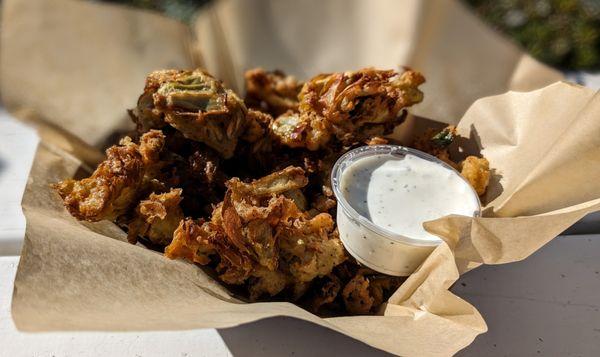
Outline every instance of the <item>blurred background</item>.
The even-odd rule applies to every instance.
[[[600,71],[600,0],[461,0],[469,7],[485,22],[514,40],[540,61],[564,71]],[[184,22],[190,22],[196,9],[212,0],[96,0],[125,4],[158,11]]]

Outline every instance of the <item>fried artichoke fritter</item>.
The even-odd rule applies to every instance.
[[[214,269],[223,283],[242,287],[252,301],[268,296],[293,301],[316,313],[331,314],[372,314],[404,280],[375,272],[361,266],[345,252],[335,226],[336,201],[330,186],[330,171],[335,161],[346,151],[361,145],[382,145],[394,141],[384,137],[405,119],[407,108],[423,100],[423,95],[418,87],[425,81],[419,72],[407,70],[403,73],[366,68],[358,71],[318,75],[305,84],[281,72],[255,69],[245,73],[247,93],[244,103],[220,82],[204,71],[165,70],[152,72],[147,78],[143,94],[130,114],[140,135],[139,144],[127,137],[107,151],[107,157],[90,177],[80,180],[65,180],[55,185],[69,212],[78,219],[92,221],[107,219],[128,227],[128,240],[134,244],[141,237],[154,248],[165,246],[164,255],[172,259],[182,258]],[[450,160],[448,148],[456,136],[455,127],[449,127],[440,132],[429,131],[415,141],[414,146],[440,158],[458,169],[481,195],[489,182],[489,163],[484,158],[468,157],[459,165]]]
[[[175,187],[179,187],[183,189],[184,197],[181,205],[186,215],[197,217],[209,215],[212,211],[212,205],[222,201],[225,190],[226,175],[222,170],[220,157],[214,151],[200,148],[194,151],[178,165],[177,170],[178,181]]]
[[[481,158],[474,156],[468,156],[465,160],[460,163],[459,168],[462,176],[466,178],[477,193],[479,195],[483,195],[486,191],[490,177],[490,169],[488,160],[482,157]]]
[[[453,126],[449,126],[440,131],[431,128],[427,129],[423,134],[415,138],[412,146],[417,149],[435,156],[460,171],[461,175],[467,179],[479,196],[485,194],[489,182],[490,174],[489,161],[483,157],[469,156],[463,161],[457,164],[450,158],[449,147],[457,137],[456,128]]]
[[[299,111],[289,111],[276,118],[271,127],[272,134],[284,145],[295,148],[306,148],[313,151],[325,147],[334,138],[345,146],[366,140],[374,136],[379,136],[388,134],[403,121],[406,113],[405,109],[423,100],[423,94],[417,87],[426,81],[419,72],[408,70],[401,74],[388,70],[378,70],[367,68],[359,71],[318,75],[304,85],[299,95]]]
[[[429,127],[424,133],[414,139],[412,147],[432,155],[456,168],[457,166],[450,158],[448,147],[453,143],[457,135],[455,127],[451,125],[439,131]]]
[[[366,314],[370,312],[374,304],[374,300],[369,291],[369,281],[362,275],[358,274],[347,283],[342,292],[342,295],[346,309],[353,314]]]
[[[135,210],[135,216],[128,226],[128,241],[131,243],[136,243],[138,236],[146,237],[154,244],[165,246],[169,244],[173,237],[173,233],[183,218],[183,213],[180,206],[182,190],[178,188],[161,194],[151,193],[148,199],[140,201]]]
[[[372,313],[388,298],[391,293],[399,287],[403,279],[398,277],[390,276],[378,273],[366,268],[360,268],[357,272],[346,284],[343,289],[341,294],[344,305],[347,311],[352,314],[365,314]]]
[[[245,72],[246,93],[245,102],[251,108],[255,109],[277,116],[284,113],[289,110],[297,110],[298,106],[298,96],[303,84],[294,77],[285,75],[282,71],[266,71],[261,68],[256,68]]]
[[[145,174],[155,171],[159,155],[164,145],[165,138],[161,131],[151,130],[142,136],[139,144],[134,144],[128,136],[122,139],[119,145],[113,146],[106,150],[107,158],[97,168],[90,177],[80,180],[68,179],[55,184],[54,187],[62,198],[65,206],[71,214],[78,219],[95,222],[102,220],[113,220],[125,213],[134,205],[144,182]]]
[[[217,269],[223,282],[234,284],[248,283],[251,299],[255,300],[265,294],[272,296],[278,294],[287,287],[295,290],[319,276],[324,276],[330,273],[334,267],[346,259],[341,242],[337,236],[331,216],[327,214],[320,214],[312,218],[298,207],[293,200],[286,197],[284,193],[302,188],[307,181],[301,168],[289,167],[285,169],[249,183],[245,183],[235,178],[228,181],[228,189],[223,202],[215,208],[210,222],[184,221],[176,231],[172,243],[166,248],[165,255],[170,258],[182,257],[204,265],[212,261],[218,261]]]
[[[222,83],[207,73],[201,70],[187,71],[163,70],[152,72],[147,78],[144,93],[139,97],[137,107],[129,113],[141,132],[154,128],[160,128],[170,125],[179,131],[187,138],[204,143],[214,149],[225,158],[229,158],[233,155],[238,139],[246,129],[246,107],[242,100],[232,91],[224,87]]]
[[[241,198],[245,195],[261,197],[284,193],[288,191],[295,190],[304,187],[308,182],[303,169],[296,167],[289,166],[279,171],[253,181],[252,183],[243,183],[238,179],[234,178],[228,182],[228,187],[237,195]]]
[[[325,305],[333,303],[338,296],[342,286],[340,279],[336,275],[332,273],[324,277],[316,282],[308,299],[307,305],[310,311],[317,312]]]

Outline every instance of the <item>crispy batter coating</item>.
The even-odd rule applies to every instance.
[[[479,195],[483,195],[486,191],[489,182],[490,174],[489,163],[487,159],[474,156],[468,156],[465,160],[458,164],[451,160],[448,147],[453,143],[457,136],[455,126],[449,126],[440,131],[430,128],[426,130],[423,134],[415,138],[412,146],[417,149],[428,153],[449,164],[460,171],[463,177],[467,179],[471,185]]]
[[[429,127],[424,133],[415,138],[412,146],[417,149],[426,152],[455,167],[458,166],[450,158],[448,148],[456,138],[456,128],[451,125],[439,131]]]
[[[329,142],[332,136],[331,130],[331,126],[324,117],[311,113],[301,113],[288,111],[274,120],[270,128],[272,133],[281,144],[293,148],[306,148],[310,150],[315,151],[324,146]]]
[[[279,270],[271,270],[259,265],[255,269],[249,281],[249,291],[250,297],[253,301],[265,294],[272,296],[276,295],[285,289],[290,283],[289,277],[283,272]]]
[[[394,291],[399,287],[403,280],[402,278],[381,274],[366,268],[360,268],[357,272],[346,284],[343,289],[341,294],[345,307],[350,314],[364,314],[373,313],[389,296]]]
[[[80,180],[68,179],[55,184],[54,187],[62,198],[67,209],[77,219],[90,221],[113,220],[123,214],[134,205],[144,181],[145,174],[154,170],[158,156],[164,145],[164,136],[161,131],[153,130],[142,136],[139,145],[134,143],[127,137],[121,140],[120,144],[111,147],[106,151],[107,157],[97,168],[91,176]]]
[[[222,201],[225,190],[225,182],[228,178],[221,168],[222,163],[218,155],[211,150],[199,149],[194,151],[178,165],[177,169],[178,183],[174,186],[183,188],[184,197],[182,203],[182,207],[186,215],[197,217],[209,215],[212,211],[212,205]]]
[[[234,92],[224,87],[222,83],[202,70],[186,71],[164,70],[151,73],[147,78],[144,93],[139,97],[137,108],[129,112],[141,132],[151,128],[161,128],[168,124],[178,130],[187,138],[204,143],[214,149],[225,158],[229,158],[233,155],[238,139],[246,129],[246,107]]]
[[[213,223],[202,220],[195,220],[188,218],[181,221],[179,227],[175,230],[172,242],[165,249],[165,255],[171,259],[182,258],[204,265],[209,264],[213,256],[218,254],[220,260],[216,269],[221,274],[220,277],[225,283],[234,284],[242,284],[249,276],[255,265],[249,256],[239,251],[231,243],[221,226]]]
[[[155,107],[154,99],[154,95],[160,87],[163,84],[176,78],[181,71],[176,70],[162,70],[152,72],[147,76],[144,90],[138,99],[136,108],[129,110],[128,112],[132,120],[135,124],[139,133],[144,133],[152,129],[161,129],[169,125],[164,121],[164,113]]]
[[[241,182],[239,179],[233,179],[228,182],[228,187],[234,191],[238,196],[248,195],[261,197],[284,193],[288,191],[304,187],[308,182],[303,170],[298,167],[293,167],[291,166],[279,171],[258,179],[249,184]]]
[[[369,291],[369,282],[362,274],[358,274],[347,283],[342,292],[342,295],[346,309],[353,314],[365,314],[369,313],[374,304],[374,300]]]
[[[265,294],[272,296],[278,294],[287,287],[298,289],[315,278],[329,274],[334,267],[345,260],[345,253],[335,230],[333,220],[329,214],[320,214],[312,218],[298,207],[293,200],[284,196],[287,192],[299,190],[307,183],[303,170],[295,167],[290,167],[249,183],[245,183],[235,178],[228,181],[228,190],[222,203],[216,207],[210,222],[205,222],[199,227],[193,227],[199,224],[186,220],[175,233],[173,241],[166,249],[166,255],[171,258],[182,257],[206,265],[210,260],[219,261],[217,269],[223,281],[232,284],[240,284],[247,283],[251,299],[256,299]],[[193,247],[195,254],[203,257],[190,256],[191,250],[186,247]]]
[[[214,269],[223,283],[236,286],[252,300],[272,297],[297,303],[316,313],[327,315],[374,313],[403,281],[363,267],[345,253],[335,226],[336,201],[330,186],[330,171],[335,161],[346,151],[358,146],[386,144],[394,140],[383,137],[404,120],[407,108],[423,100],[419,85],[425,80],[418,72],[407,70],[402,74],[368,68],[359,71],[318,75],[304,84],[278,71],[251,70],[246,73],[247,96],[244,103],[220,82],[203,71],[166,70],[153,72],[147,77],[144,91],[130,114],[137,127],[139,142],[127,137],[107,151],[107,157],[90,177],[80,180],[66,180],[55,185],[68,210],[78,219],[92,221],[108,219],[128,227],[128,238],[133,244],[139,239],[152,247],[165,246],[165,257],[180,258]],[[484,192],[489,179],[489,163],[483,158],[469,157],[459,165],[449,160],[448,147],[457,135],[453,126],[439,132],[429,131],[415,141],[414,146],[438,157],[459,169],[480,195]]]
[[[295,79],[295,77],[286,75],[281,71],[266,71],[261,68],[256,68],[245,72],[246,93],[245,102],[249,107],[277,116],[284,113],[289,110],[297,110],[298,106],[298,96],[303,84]]]
[[[183,218],[183,213],[180,206],[182,190],[177,188],[161,194],[151,193],[147,199],[140,202],[136,207],[134,219],[129,223],[128,230],[128,241],[135,244],[139,236],[148,238],[152,243],[164,246],[169,244],[173,237],[173,233]]]
[[[318,281],[316,283],[312,290],[312,292],[308,298],[307,305],[310,311],[317,312],[325,305],[333,303],[338,296],[342,286],[340,279],[336,275],[332,273],[324,277]]]
[[[484,158],[480,158],[473,156],[468,156],[465,160],[460,163],[460,169],[461,175],[467,179],[471,185],[479,195],[483,195],[486,191],[487,187],[489,183],[490,175],[490,171],[489,164],[488,160]]]
[[[369,146],[380,145],[385,145],[389,144],[390,140],[387,139],[382,137],[374,136],[375,137],[368,138],[365,142],[365,144]]]
[[[272,124],[273,118],[271,115],[253,109],[249,109],[246,116],[247,123],[247,127],[242,137],[242,139],[248,142],[253,143],[259,142],[262,139],[269,138],[266,136],[268,127]]]
[[[210,261],[204,250],[200,252],[200,241],[211,235],[205,230],[204,222],[201,220],[197,222],[187,217],[186,219],[181,221],[174,232],[172,241],[165,249],[164,255],[171,259],[180,258],[184,258],[190,261],[201,264],[208,264]],[[212,248],[209,252],[215,251]]]
[[[271,127],[272,134],[284,145],[295,148],[306,148],[313,151],[325,147],[334,138],[346,146],[374,137],[388,134],[403,121],[406,113],[405,109],[423,100],[423,94],[417,87],[426,81],[420,73],[410,70],[400,74],[390,70],[378,70],[367,68],[358,71],[318,75],[304,85],[298,97],[300,102],[298,111],[289,111],[276,118]]]

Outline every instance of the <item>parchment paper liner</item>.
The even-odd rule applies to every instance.
[[[125,243],[125,234],[109,221],[93,224],[78,222],[67,214],[48,184],[74,175],[100,158],[93,149],[111,141],[111,134],[128,126],[123,110],[134,104],[146,73],[160,67],[190,67],[200,63],[238,88],[243,69],[257,65],[280,68],[303,77],[316,72],[351,69],[369,65],[392,68],[403,62],[427,73],[426,101],[413,112],[444,122],[455,122],[476,98],[513,89],[532,89],[555,81],[560,75],[536,62],[487,29],[455,2],[376,2],[342,1],[304,3],[293,1],[222,1],[200,13],[192,33],[180,24],[149,13],[120,7],[68,1],[4,1],[0,81],[5,106],[39,126],[42,136],[23,202],[28,227],[15,285],[12,310],[16,326],[25,331],[75,330],[162,330],[233,326],[271,316],[291,316],[326,326],[378,348],[402,355],[450,355],[467,345],[487,327],[475,308],[447,290],[461,273],[482,263],[494,264],[522,260],[587,213],[600,209],[600,122],[593,116],[600,111],[600,101],[594,91],[565,83],[557,83],[529,93],[513,92],[476,101],[460,121],[459,130],[467,139],[460,146],[486,155],[495,171],[484,218],[449,217],[425,224],[428,230],[442,236],[445,241],[397,291],[378,316],[341,317],[321,319],[289,303],[244,304],[231,297],[226,290],[193,265],[163,258],[159,253]],[[408,136],[412,127],[409,122],[401,134]]]

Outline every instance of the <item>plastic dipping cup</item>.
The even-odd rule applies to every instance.
[[[350,151],[339,158],[333,167],[331,177],[333,191],[337,199],[337,222],[340,238],[346,249],[357,261],[366,266],[379,272],[396,276],[407,276],[413,273],[442,240],[432,235],[426,238],[420,237],[416,233],[410,234],[400,234],[387,227],[374,223],[375,219],[371,218],[368,214],[361,214],[357,211],[365,211],[365,208],[357,209],[356,202],[350,202],[342,191],[344,173],[354,164],[365,158],[393,160],[405,160],[407,155],[413,160],[417,158],[427,161],[426,165],[436,173],[446,175],[453,180],[453,184],[460,189],[460,194],[451,197],[452,202],[469,202],[464,206],[468,213],[462,215],[476,216],[480,214],[481,206],[478,196],[472,187],[455,169],[435,157],[420,151],[400,146],[390,145],[378,145],[361,147]],[[388,180],[395,180],[399,182],[389,184],[390,187],[402,187],[403,183],[400,175],[394,176],[392,170]],[[401,227],[404,221],[400,219],[393,222],[396,228]],[[411,206],[403,207],[402,202],[398,202],[399,206],[407,209],[410,215]],[[435,202],[448,202],[448,197]],[[422,199],[437,199],[430,195]],[[370,189],[368,184],[365,192]],[[442,216],[426,219],[431,220]]]

